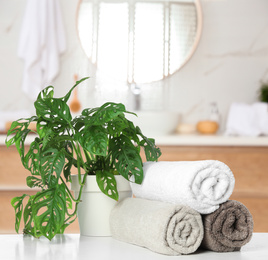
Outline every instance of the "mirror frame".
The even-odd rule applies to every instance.
[[[169,74],[162,79],[158,81],[162,81],[170,77],[175,74],[179,71],[187,64],[194,54],[195,53],[201,38],[203,26],[203,15],[202,8],[200,0],[194,0],[194,3],[196,7],[197,20],[197,24],[196,35],[194,42],[189,52],[181,66],[171,74]],[[94,64],[91,60],[91,58],[87,56],[80,39],[79,34],[78,26],[79,12],[80,6],[83,0],[79,0],[77,5],[76,14],[76,33],[81,47],[86,57],[91,61],[92,65],[96,67],[97,70],[97,63]],[[147,0],[148,2],[151,1],[155,1],[153,0]],[[154,80],[150,83],[155,82]],[[122,0],[120,1],[124,1],[126,0]],[[167,0],[163,0],[161,1],[165,1]],[[172,0],[175,1],[176,3],[176,0]],[[187,0],[184,1],[187,2]]]

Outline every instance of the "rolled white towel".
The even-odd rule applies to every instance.
[[[141,185],[133,183],[131,183],[132,192],[136,197],[173,203],[187,205],[202,214],[209,214],[219,208],[219,204],[226,202],[232,194],[234,188],[235,180],[232,172],[228,166],[222,162],[215,160],[203,160],[199,161],[183,161],[169,162],[165,161],[157,162],[147,162],[143,164],[144,174],[143,182]]]

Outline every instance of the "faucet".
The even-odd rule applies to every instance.
[[[141,87],[138,85],[134,83],[131,83],[130,87],[132,94],[133,92],[134,98],[134,110],[137,111],[141,110]]]

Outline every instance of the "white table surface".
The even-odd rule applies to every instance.
[[[155,253],[147,249],[130,244],[118,241],[110,237],[89,237],[81,236],[78,234],[68,234],[56,237],[51,242],[44,238],[34,239],[28,236],[18,235],[0,235],[0,260],[25,260],[23,259],[31,260],[33,259],[38,260],[65,260],[80,259],[95,260],[137,260],[148,260],[175,259],[200,260],[204,259],[209,260],[216,260],[220,259],[229,260],[268,260],[268,233],[254,233],[252,239],[249,243],[242,247],[241,251],[237,252],[223,253],[218,253],[209,251],[201,250],[196,251],[194,254],[179,256],[167,256]]]
[[[204,135],[196,134],[188,135],[176,134],[171,135],[163,136],[149,136],[155,138],[156,143],[157,145],[180,146],[225,146],[260,146],[268,147],[268,136],[252,137],[244,137],[226,136],[222,134],[212,135]],[[30,144],[36,136],[34,135],[29,135],[26,140],[25,144]],[[5,145],[6,135],[0,135],[0,145]]]

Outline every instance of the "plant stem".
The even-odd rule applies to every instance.
[[[72,141],[73,147],[75,151],[77,158],[77,162],[78,176],[79,184],[82,185],[81,177],[80,164],[81,162],[82,164],[82,166],[86,173],[86,168],[87,170],[85,163],[84,163],[80,148],[80,143],[75,140],[76,141]],[[74,134],[75,130],[72,126],[70,122],[69,124],[70,128]],[[68,129],[68,132],[69,136],[72,136],[69,131]]]
[[[61,176],[60,177],[60,178],[66,189],[66,190],[71,198],[74,202],[78,202],[79,201],[75,199],[71,193],[68,186],[67,185]]]
[[[72,214],[68,214],[69,216],[69,218],[67,219],[69,219],[76,214],[77,210],[77,207],[80,202],[82,194],[82,191],[86,181],[86,178],[88,174],[86,173],[85,172],[84,177],[82,183],[80,185],[79,193],[77,199],[74,199],[72,195],[71,197],[75,203],[75,209],[73,213]],[[68,191],[69,192],[70,192],[68,187],[66,185],[66,187]]]

